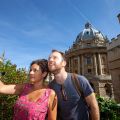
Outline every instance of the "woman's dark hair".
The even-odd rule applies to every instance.
[[[45,59],[37,59],[39,60],[35,60],[31,62],[30,67],[34,64],[35,64],[39,65],[40,69],[41,69],[42,73],[47,72],[46,76],[44,78],[45,80],[47,76],[49,71],[48,66],[48,61]]]

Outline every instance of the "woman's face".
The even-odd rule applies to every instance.
[[[40,65],[34,64],[33,64],[30,69],[29,75],[30,81],[32,84],[42,81],[44,77],[40,67],[38,66]]]

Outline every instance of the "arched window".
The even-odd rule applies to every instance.
[[[111,84],[107,83],[106,83],[104,87],[105,87],[106,95],[108,95],[111,99],[112,95],[112,91]]]

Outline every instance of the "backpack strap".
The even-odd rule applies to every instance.
[[[80,96],[84,99],[85,98],[83,92],[83,91],[80,85],[80,80],[79,82],[77,74],[73,73],[71,75],[71,79],[74,86],[79,96]]]
[[[89,120],[93,120],[91,119],[91,115],[89,109],[90,109],[86,102],[84,94],[82,89],[80,85],[80,80],[79,82],[77,74],[73,73],[71,73],[71,79],[74,86],[78,94],[78,95],[82,97],[85,104],[87,105],[88,109]]]

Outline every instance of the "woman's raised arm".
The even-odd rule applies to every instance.
[[[25,84],[8,84],[8,85],[3,83],[0,79],[0,94],[8,94],[19,95],[23,89],[24,85]]]

